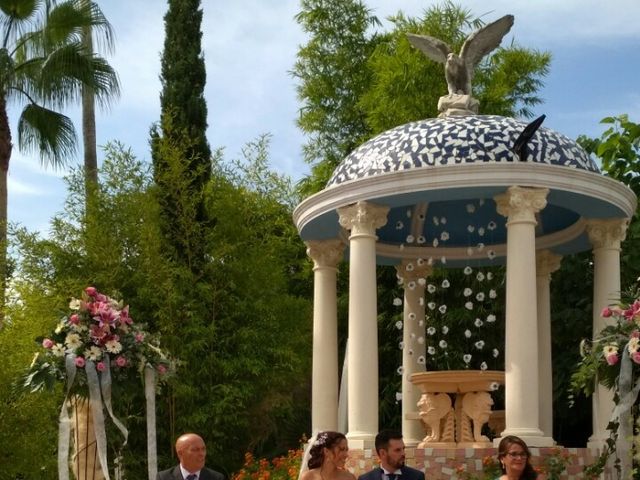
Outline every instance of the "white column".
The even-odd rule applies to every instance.
[[[628,220],[624,219],[612,219],[608,220],[589,220],[587,227],[587,232],[593,248],[594,276],[593,309],[593,338],[609,323],[601,315],[601,311],[605,307],[618,302],[620,298],[620,244],[625,239]],[[588,444],[589,447],[602,447],[609,434],[606,427],[614,407],[613,396],[612,392],[597,384],[592,399],[593,410],[592,414],[593,432]]]
[[[386,224],[389,208],[359,201],[357,204],[338,209],[340,226],[350,230],[349,247],[349,343],[347,364],[348,374],[348,423],[349,429],[347,436],[351,448],[370,448],[378,431],[378,364],[376,266],[376,229]]]
[[[421,390],[410,381],[411,374],[425,370],[424,363],[418,363],[419,357],[426,358],[426,346],[424,341],[425,331],[425,308],[424,304],[425,280],[432,272],[432,268],[425,263],[420,266],[416,260],[404,260],[401,264],[396,266],[398,277],[403,280],[404,296],[403,323],[403,343],[402,408],[402,432],[406,446],[414,447],[422,440],[425,435],[420,419],[416,415],[418,411],[417,404],[421,396]]]
[[[506,193],[495,197],[498,213],[507,217],[507,254],[505,344],[505,413],[506,427],[502,435],[515,435],[520,437],[530,446],[550,446],[554,443],[551,437],[544,437],[540,427],[538,405],[539,392],[538,345],[536,287],[535,229],[537,222],[534,215],[545,207],[548,189],[526,188],[514,186],[508,189]],[[498,444],[499,438],[493,442]]]
[[[327,430],[337,431],[338,427],[338,410],[339,380],[337,326],[337,265],[342,260],[345,245],[339,240],[307,241],[307,253],[314,263],[313,359],[312,366],[312,432]]]
[[[539,413],[540,427],[545,437],[553,437],[553,393],[551,327],[551,312],[550,289],[551,273],[559,269],[562,257],[547,250],[537,252],[536,260],[536,276],[539,359],[538,363],[539,373]]]

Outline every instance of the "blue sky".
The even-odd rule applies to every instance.
[[[471,0],[459,3],[488,22],[508,13],[515,14],[515,23],[505,42],[514,38],[522,46],[551,52],[553,56],[550,74],[541,93],[546,103],[536,108],[535,113],[548,115],[544,125],[574,139],[581,133],[597,137],[604,129],[598,122],[605,116],[628,113],[633,121],[640,122],[640,5],[637,0]],[[271,157],[274,168],[297,179],[309,170],[300,157],[304,137],[294,124],[300,104],[296,100],[295,83],[290,74],[298,47],[306,39],[293,18],[299,10],[299,0],[203,0],[203,47],[207,69],[208,139],[213,148],[224,147],[228,159],[239,157],[244,144],[264,133],[272,133]],[[117,139],[130,147],[139,158],[149,160],[148,143],[149,126],[159,118],[159,71],[164,32],[163,18],[167,3],[162,0],[98,0],[116,33],[116,51],[108,58],[119,74],[122,86],[122,96],[108,111],[100,112],[97,121],[98,144],[102,145]],[[42,168],[38,157],[22,156],[15,147],[9,174],[9,220],[46,234],[50,218],[62,209],[66,194],[61,172]],[[367,0],[367,4],[381,20],[399,10],[416,17],[433,2],[425,0]],[[79,156],[68,161],[71,166],[81,161]],[[78,111],[69,114],[78,120]]]

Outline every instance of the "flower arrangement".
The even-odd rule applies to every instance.
[[[24,385],[34,391],[44,388],[51,388],[56,381],[69,381],[69,368],[71,361],[75,370],[75,381],[69,387],[74,393],[86,396],[87,377],[85,369],[90,362],[99,375],[109,372],[116,381],[137,377],[131,373],[141,374],[146,366],[154,367],[159,381],[165,380],[175,369],[175,362],[159,348],[158,338],[147,333],[140,324],[135,324],[129,312],[129,307],[118,301],[101,293],[94,287],[85,288],[80,299],[72,299],[69,305],[70,313],[63,317],[53,332],[47,336],[37,339],[44,350],[36,354],[24,380]]]

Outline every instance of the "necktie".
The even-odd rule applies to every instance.
[[[191,474],[187,476],[186,480],[198,480],[198,478],[196,474]]]
[[[386,476],[388,476],[388,480],[398,480],[398,475],[394,473],[391,473]]]

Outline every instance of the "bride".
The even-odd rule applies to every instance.
[[[316,437],[311,439],[301,465],[301,470],[298,480],[355,480],[355,476],[345,469],[345,463],[348,457],[348,449],[347,440],[344,434],[338,432],[328,431],[318,433]]]

